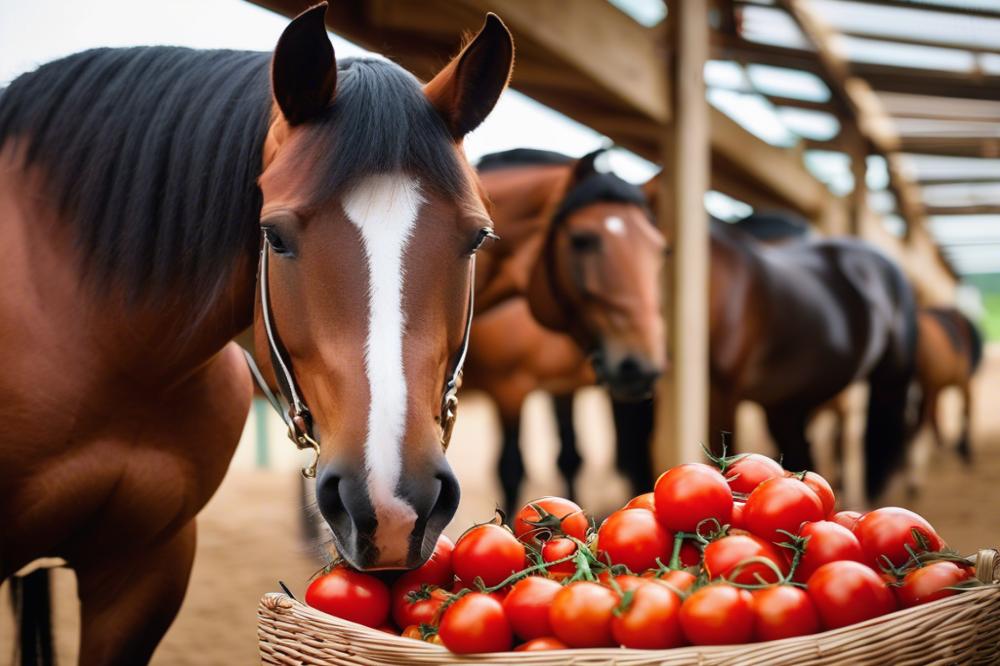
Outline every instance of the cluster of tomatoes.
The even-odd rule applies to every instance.
[[[685,645],[737,644],[799,636],[840,627],[953,594],[975,581],[971,564],[950,551],[926,519],[904,508],[884,507],[864,514],[835,510],[835,495],[826,480],[813,472],[791,473],[766,456],[752,454],[715,459],[716,467],[695,462],[670,469],[658,479],[653,492],[636,497],[596,528],[577,504],[563,498],[545,497],[524,506],[511,521],[512,530],[497,521],[469,528],[454,544],[442,535],[428,563],[389,582],[339,565],[311,583],[306,595],[307,604],[337,616],[408,637],[440,643],[458,653],[556,649],[610,647],[661,649]]]

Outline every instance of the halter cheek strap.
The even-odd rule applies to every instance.
[[[263,238],[258,275],[262,316],[272,366],[277,380],[280,397],[271,390],[251,354],[244,349],[245,357],[251,373],[267,400],[287,425],[289,437],[300,450],[311,449],[314,455],[311,463],[301,471],[306,478],[315,478],[321,447],[312,434],[313,419],[296,382],[289,356],[274,325],[269,296],[269,258],[271,246],[266,236]],[[441,445],[446,450],[449,445],[457,413],[457,392],[461,384],[461,376],[469,344],[474,304],[475,256],[473,255],[470,267],[470,282],[467,317],[462,340],[444,388],[440,414],[437,419],[442,428]],[[288,408],[282,405],[282,396]]]

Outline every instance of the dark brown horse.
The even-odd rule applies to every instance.
[[[525,471],[519,447],[520,409],[526,395],[538,387],[555,393],[563,442],[558,464],[572,491],[572,480],[582,461],[575,447],[571,417],[572,391],[596,380],[606,385],[616,401],[646,400],[665,363],[665,344],[660,308],[660,273],[666,244],[654,224],[642,189],[594,167],[601,150],[576,160],[557,153],[521,149],[485,156],[479,165],[481,179],[494,205],[494,222],[502,240],[481,253],[477,307],[482,318],[474,323],[465,386],[486,390],[498,401],[504,434],[499,471],[508,506],[514,502]]]
[[[22,76],[0,95],[0,222],[5,240],[5,261],[0,264],[4,404],[0,405],[0,581],[39,557],[62,557],[76,572],[82,609],[81,663],[136,664],[147,661],[182,603],[194,553],[196,516],[223,478],[247,415],[252,387],[243,356],[231,338],[254,324],[259,358],[269,359],[267,337],[278,343],[297,432],[322,444],[316,493],[341,555],[360,568],[415,566],[424,560],[456,508],[459,490],[442,452],[442,396],[466,334],[474,253],[491,228],[474,172],[463,158],[462,138],[488,114],[510,77],[511,36],[493,15],[467,47],[426,86],[385,60],[336,60],[325,29],[323,5],[292,20],[272,54],[159,48],[87,51]],[[33,661],[37,637],[26,631],[23,659]],[[284,376],[265,361],[263,371],[272,380]],[[263,336],[262,304],[272,330]]]
[[[835,239],[803,238],[797,242],[771,245],[760,242],[737,226],[713,220],[710,227],[710,440],[717,443],[722,432],[733,432],[736,405],[742,400],[752,400],[764,407],[770,431],[790,469],[810,469],[814,465],[804,429],[813,412],[853,382],[865,379],[871,384],[865,438],[866,490],[870,498],[878,494],[901,459],[910,427],[906,418],[907,390],[914,373],[917,338],[916,307],[912,290],[898,266],[867,242],[846,238]]]

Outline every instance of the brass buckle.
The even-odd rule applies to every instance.
[[[313,458],[311,463],[302,469],[302,475],[306,478],[312,479],[316,477],[317,470],[320,453],[320,446],[318,442],[312,438],[299,422],[302,418],[300,415],[292,418],[288,426],[288,436],[295,444],[299,450],[304,450],[311,449],[313,452]]]
[[[452,435],[457,415],[458,398],[456,394],[452,394],[447,397],[445,403],[444,412],[441,419],[442,431],[441,440],[441,444],[444,451],[448,449]]]

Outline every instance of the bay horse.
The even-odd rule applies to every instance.
[[[921,393],[920,426],[928,426],[938,446],[943,448],[944,444],[938,421],[937,408],[940,395],[946,388],[957,387],[962,395],[962,425],[956,449],[966,463],[972,462],[972,450],[970,438],[971,420],[971,382],[982,361],[983,345],[982,337],[976,325],[955,307],[923,307],[918,314],[919,337],[916,374]]]
[[[498,404],[503,432],[499,472],[508,510],[513,505],[525,471],[519,443],[521,405],[532,390],[542,388],[554,393],[562,442],[558,465],[573,494],[573,479],[583,460],[576,449],[572,420],[572,394],[577,388],[599,382],[607,386],[616,404],[647,399],[664,366],[666,345],[660,310],[660,272],[667,245],[653,220],[643,189],[595,167],[604,148],[576,160],[559,153],[524,148],[483,156],[477,168],[494,208],[494,224],[503,241],[489,247],[480,255],[477,295],[477,319],[474,323],[463,386],[485,390]],[[649,466],[618,460],[648,472]]]
[[[753,400],[765,409],[768,428],[789,469],[813,469],[813,460],[804,428],[814,412],[855,381],[867,380],[870,386],[865,443],[865,490],[870,498],[878,495],[902,459],[911,426],[907,419],[907,392],[915,371],[917,336],[916,304],[913,290],[898,266],[870,244],[854,238],[799,238],[796,242],[764,244],[735,224],[710,220],[709,354],[710,358],[710,441],[715,445],[723,432],[733,433],[736,407],[741,400]]]
[[[325,28],[325,3],[290,21],[272,54],[155,47],[93,50],[67,57],[20,77],[0,94],[0,216],[7,256],[0,266],[4,404],[0,405],[0,581],[39,557],[61,557],[76,571],[81,608],[81,664],[135,664],[147,662],[182,603],[194,556],[196,515],[221,483],[246,419],[251,395],[250,374],[233,337],[252,324],[264,377],[290,401],[290,419],[299,442],[319,442],[317,498],[341,556],[358,568],[414,567],[425,560],[458,504],[459,488],[442,452],[446,382],[460,366],[470,313],[475,250],[493,231],[476,175],[463,156],[462,138],[486,117],[509,80],[514,46],[501,20],[490,14],[480,32],[426,86],[392,62],[373,59],[337,60]],[[36,661],[36,636],[26,630],[21,660]]]

